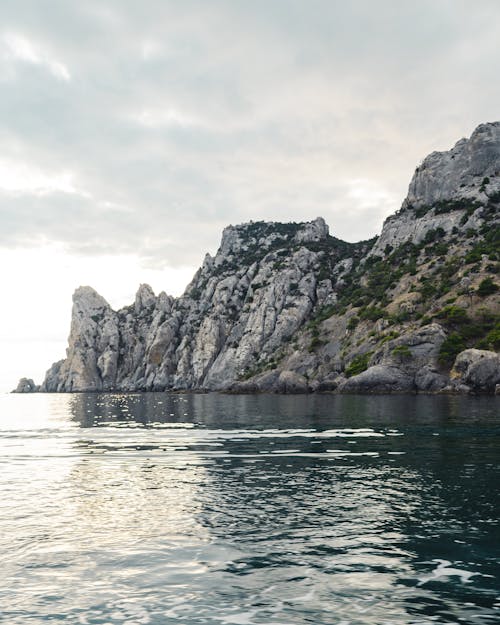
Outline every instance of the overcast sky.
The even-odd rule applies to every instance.
[[[40,378],[53,360],[63,357],[69,322],[72,290],[81,284],[93,284],[115,307],[131,301],[139,282],[151,282],[155,289],[179,294],[207,251],[215,252],[224,225],[260,219],[303,222],[322,214],[334,235],[353,241],[377,235],[385,217],[399,208],[415,166],[429,151],[447,149],[482,122],[500,119],[500,3],[496,0],[421,0],[409,3],[398,0],[174,0],[0,0],[0,250],[2,290],[0,390],[12,387],[21,373]]]

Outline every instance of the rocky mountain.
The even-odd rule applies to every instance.
[[[461,139],[450,151],[431,153],[416,170],[400,210],[385,221],[380,237],[352,245],[331,236],[322,217],[307,223],[250,223],[225,228],[217,255],[207,257],[182,296],[155,295],[149,286],[141,284],[133,304],[116,312],[89,286],[75,290],[67,357],[50,368],[39,390],[47,392],[133,390],[204,390],[294,392],[323,391],[350,392],[490,392],[500,389],[500,313],[499,274],[500,266],[500,122],[480,125],[469,139]],[[37,389],[32,381],[23,380],[17,391]]]

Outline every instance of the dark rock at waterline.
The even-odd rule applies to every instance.
[[[39,391],[39,386],[35,384],[35,382],[30,378],[23,377],[19,381],[17,387],[11,392],[16,393],[31,393]]]
[[[456,358],[451,375],[453,379],[468,386],[475,392],[495,392],[496,385],[500,383],[500,355],[492,351],[475,349],[469,349],[460,353]]]
[[[340,387],[341,393],[406,393],[416,391],[413,377],[397,367],[388,365],[374,365],[363,372],[346,380]]]

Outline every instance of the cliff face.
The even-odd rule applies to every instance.
[[[381,234],[372,251],[373,255],[382,253],[387,245],[397,246],[408,240],[418,244],[423,241],[429,229],[441,227],[448,235],[456,228],[464,233],[470,228],[478,228],[482,223],[483,210],[472,211],[472,208],[484,208],[496,194],[500,193],[500,122],[479,125],[469,139],[462,139],[449,151],[432,153],[417,167],[410,183],[407,197],[404,201],[400,211],[386,220]],[[467,215],[467,222],[462,220]]]
[[[74,293],[72,322],[66,359],[52,365],[40,390],[45,391],[204,389],[284,391],[335,390],[350,392],[494,390],[500,379],[495,351],[500,347],[498,277],[500,254],[500,122],[480,125],[469,139],[462,139],[449,152],[433,153],[417,168],[400,211],[386,221],[379,239],[351,245],[331,236],[322,217],[308,223],[251,223],[225,228],[217,255],[207,257],[182,296],[175,299],[161,292],[157,297],[148,285],[141,286],[132,305],[115,312],[91,287],[81,287]],[[470,367],[489,370],[486,386],[471,381]],[[466,364],[453,368],[455,357],[467,349]]]
[[[72,321],[66,360],[54,364],[41,387],[45,391],[191,389],[226,389],[259,362],[270,357],[297,333],[314,309],[336,302],[331,277],[343,275],[349,267],[352,254],[360,256],[368,250],[366,244],[350,245],[332,238],[323,219],[319,218],[312,222],[299,224],[253,223],[225,228],[219,250],[213,258],[208,255],[183,296],[175,300],[162,293],[157,298],[147,284],[140,287],[133,305],[116,312],[91,287],[81,287],[74,293]]]

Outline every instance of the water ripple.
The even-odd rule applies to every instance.
[[[495,400],[471,402],[462,398],[378,398],[195,396],[157,394],[137,395],[4,396],[0,398],[0,560],[4,582],[0,588],[0,621],[14,625],[52,621],[88,624],[292,624],[413,625],[435,623],[478,624],[500,622],[500,552],[498,484],[500,451],[499,403]]]

